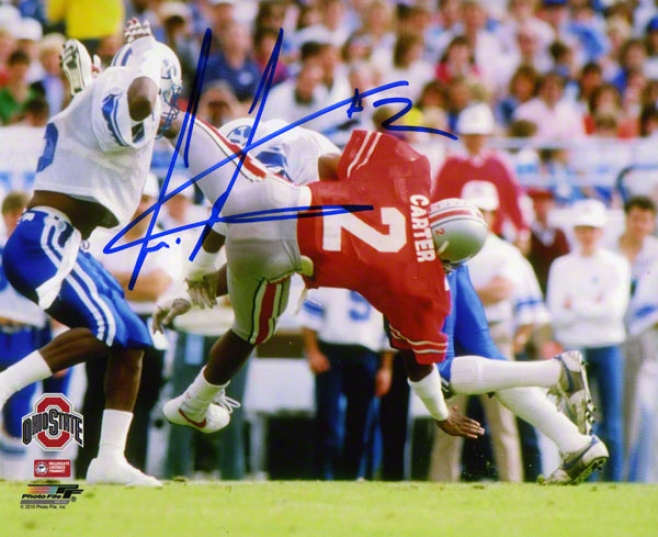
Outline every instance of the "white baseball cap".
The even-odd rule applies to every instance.
[[[457,133],[465,135],[472,134],[488,135],[493,134],[495,126],[495,122],[493,114],[489,106],[484,103],[478,103],[469,106],[460,112],[457,121],[456,127]]]
[[[575,202],[572,206],[574,217],[572,222],[574,227],[581,226],[585,226],[599,228],[604,228],[607,222],[607,210],[604,204],[597,200],[589,199]]]
[[[467,182],[462,189],[461,194],[462,199],[470,202],[478,208],[487,211],[493,211],[499,208],[499,198],[497,189],[494,184],[488,181],[478,180],[473,180]]]
[[[17,39],[35,41],[41,41],[43,34],[43,29],[40,23],[36,20],[32,18],[24,18],[18,21],[12,31],[15,38]]]
[[[188,20],[192,18],[192,13],[189,7],[185,3],[178,1],[169,1],[161,4],[157,12],[160,20],[164,21],[172,17],[178,17],[184,20]]]

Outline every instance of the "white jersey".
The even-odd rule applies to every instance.
[[[18,293],[8,282],[2,266],[2,256],[4,245],[6,241],[5,237],[0,237],[0,317],[12,320],[12,321],[40,328],[44,327],[46,322],[46,314],[40,309],[38,305]]]
[[[629,301],[631,276],[629,263],[623,256],[601,247],[593,256],[584,257],[577,251],[555,259],[550,268],[548,281],[547,302],[552,317],[556,340],[566,347],[593,347],[615,345],[622,343],[626,338],[624,315]]]
[[[488,285],[494,277],[502,277],[512,282],[516,293],[524,286],[525,269],[520,258],[522,257],[517,248],[490,232],[484,245],[478,254],[471,259],[468,263],[471,280],[475,289],[479,289]],[[490,324],[507,323],[510,331],[513,329],[515,303],[516,297],[512,296],[508,299],[484,306],[486,318]]]
[[[340,149],[324,136],[312,130],[300,127],[295,127],[280,134],[249,152],[250,156],[257,159],[271,171],[288,179],[296,185],[304,185],[319,180],[318,169],[318,158],[323,155],[332,153],[340,154]],[[249,118],[240,118],[224,125],[218,131],[229,140],[243,148],[246,144],[253,126],[253,120]],[[256,143],[261,139],[280,130],[286,129],[289,124],[282,120],[275,119],[259,123],[252,143]]]
[[[34,189],[64,193],[74,198],[98,203],[108,209],[117,220],[100,223],[105,228],[128,222],[137,208],[150,165],[155,137],[159,126],[160,101],[150,116],[141,123],[134,124],[130,116],[128,107],[127,90],[135,79],[144,75],[138,68],[110,67],[103,72],[84,90],[76,96],[67,108],[52,118],[46,128],[44,152],[38,163]]]

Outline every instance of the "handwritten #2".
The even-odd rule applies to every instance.
[[[292,129],[328,113],[345,108],[348,118],[364,110],[363,99],[395,88],[409,85],[408,81],[399,80],[361,92],[356,88],[352,96],[321,109],[259,139],[254,139],[266,105],[283,42],[283,29],[279,31],[278,38],[261,79],[249,110],[249,115],[256,109],[252,128],[243,148],[193,177],[168,193],[168,186],[179,155],[183,155],[185,167],[189,167],[188,153],[196,115],[201,95],[212,37],[211,29],[206,29],[188,105],[169,166],[157,201],[118,232],[104,247],[103,252],[107,254],[116,253],[139,245],[140,249],[128,288],[133,289],[140,271],[148,254],[170,246],[163,238],[172,235],[176,235],[188,229],[202,227],[202,232],[188,259],[193,260],[212,226],[218,222],[235,223],[260,222],[305,217],[324,216],[369,210],[373,209],[372,205],[333,205],[288,207],[222,217],[221,212],[239,175],[243,163],[249,152]],[[161,207],[170,199],[214,171],[238,158],[232,178],[223,194],[218,197],[208,219],[157,232],[155,226]],[[441,130],[427,127],[395,124],[413,108],[412,100],[405,97],[386,97],[373,102],[371,106],[400,105],[399,110],[381,123],[383,129],[400,132],[422,132],[444,136],[456,140],[457,136]],[[151,216],[148,229],[143,238],[117,245],[129,230],[143,219]]]

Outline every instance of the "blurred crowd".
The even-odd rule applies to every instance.
[[[343,100],[347,104],[304,123],[342,148],[355,128],[387,131],[404,138],[431,160],[435,195],[462,196],[468,191],[473,201],[490,214],[494,234],[515,245],[530,262],[546,309],[533,317],[520,319],[523,279],[500,264],[480,268],[474,285],[491,314],[490,327],[515,359],[542,359],[564,348],[581,348],[592,365],[602,437],[614,453],[608,479],[658,480],[653,460],[658,409],[653,393],[658,391],[654,304],[634,298],[636,289],[649,286],[644,275],[658,272],[658,241],[655,237],[658,155],[652,146],[658,139],[658,4],[649,0],[189,0],[5,0],[0,3],[0,126],[44,127],[48,118],[65,108],[70,95],[58,56],[67,37],[79,39],[107,67],[123,41],[123,24],[130,16],[148,21],[157,39],[168,44],[181,59],[184,78],[182,110],[192,96],[204,39],[210,39],[197,116],[216,126],[246,115],[258,94],[264,119],[300,120]],[[196,370],[217,329],[199,317],[180,325],[174,371]],[[187,434],[171,441],[178,449],[163,474],[191,473],[190,442],[195,442],[201,453],[215,453],[217,446],[203,447],[203,440]],[[165,228],[192,222],[201,209],[192,193],[174,197],[160,224]],[[582,257],[612,256],[621,276],[602,286],[610,271],[600,273],[600,264],[562,264],[551,270],[551,262],[572,252]],[[509,465],[526,463],[525,478],[536,476],[539,464],[532,433],[513,432],[511,442],[520,442],[525,461],[518,455]],[[239,478],[245,474],[240,432],[235,437],[223,475]],[[162,183],[170,152],[158,149],[152,168]],[[408,83],[362,98],[363,91],[399,81]],[[431,476],[447,476],[457,472],[440,470],[440,456],[433,456]],[[514,481],[523,477],[520,467],[498,472]],[[567,286],[564,274],[582,274],[582,282]],[[391,125],[423,127],[414,131],[391,131]],[[272,87],[263,93],[261,80],[266,71]],[[432,129],[455,134],[458,140],[428,132]],[[236,382],[236,395],[244,395],[244,382]],[[216,470],[217,456],[211,454],[210,471]],[[158,296],[147,296],[152,308]],[[155,199],[157,188],[144,195]]]

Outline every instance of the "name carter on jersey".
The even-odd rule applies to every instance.
[[[428,209],[430,205],[430,200],[425,196],[416,194],[410,197],[412,230],[417,258],[418,262],[433,261],[437,258],[431,231],[429,226]]]

